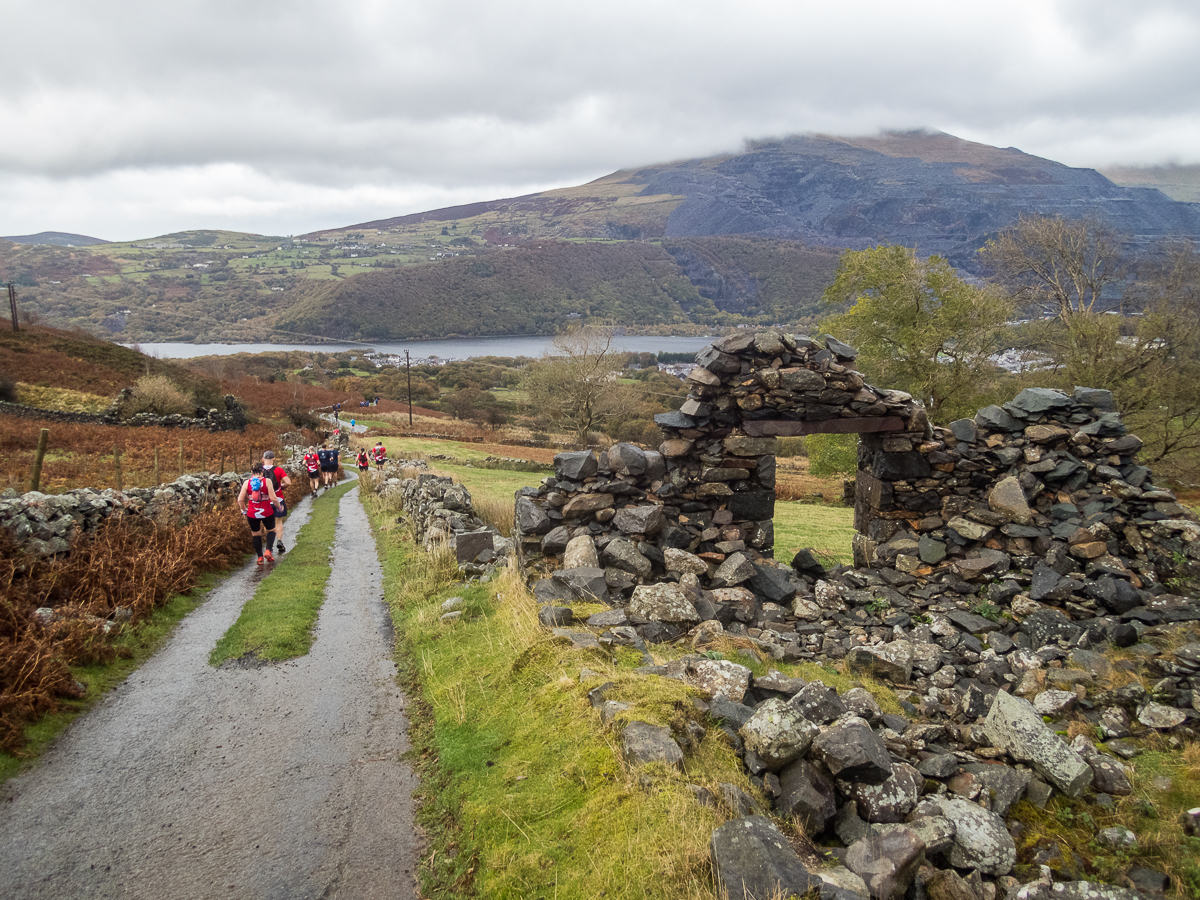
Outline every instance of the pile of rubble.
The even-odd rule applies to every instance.
[[[577,646],[629,646],[684,640],[694,648],[739,645],[776,660],[831,664],[893,683],[905,715],[884,715],[866,690],[845,692],[773,673],[760,679],[735,662],[695,657],[642,671],[694,683],[777,814],[798,819],[809,835],[841,839],[845,875],[809,871],[749,799],[729,786],[724,800],[738,816],[713,834],[713,858],[724,885],[781,885],[800,894],[823,879],[822,895],[898,898],[910,890],[934,900],[993,900],[1001,890],[1027,897],[1087,895],[1096,886],[1054,884],[1088,871],[1072,847],[1032,847],[1030,860],[1057,866],[1040,883],[1021,887],[1010,875],[1022,826],[1002,818],[1020,798],[1042,806],[1054,791],[1102,804],[1132,789],[1125,765],[1081,736],[1069,744],[1058,735],[1071,715],[1126,760],[1139,752],[1136,737],[1157,732],[1193,738],[1200,713],[1200,642],[1165,653],[1166,636],[1200,619],[1200,602],[1170,589],[1200,571],[1200,523],[1135,459],[1142,441],[1128,433],[1107,391],[1026,389],[1011,402],[937,429],[906,393],[873,389],[852,368],[854,351],[840,342],[768,333],[723,339],[698,355],[689,399],[679,412],[656,417],[667,438],[656,451],[619,443],[598,457],[587,451],[557,455],[554,475],[518,493],[515,511],[519,556],[530,575],[543,623]],[[777,562],[772,529],[775,435],[860,433],[853,566],[826,570],[809,550]],[[623,734],[630,761],[679,764],[696,735],[632,721]],[[1134,654],[1117,673],[1101,651],[1110,641]],[[598,688],[592,696],[609,722],[617,714]],[[1162,889],[1162,873],[1142,873],[1141,887]],[[1127,834],[1096,835],[1118,845]]]

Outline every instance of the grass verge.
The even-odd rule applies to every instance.
[[[273,571],[261,581],[253,596],[245,605],[237,620],[217,643],[208,660],[215,667],[226,660],[250,655],[259,660],[270,661],[292,658],[306,654],[313,644],[312,632],[324,599],[325,588],[331,573],[330,558],[341,496],[358,482],[349,481],[319,497],[308,521],[296,536],[293,547],[275,566]]]
[[[698,718],[692,689],[677,681],[634,673],[635,655],[576,650],[538,625],[535,602],[513,571],[487,584],[459,584],[452,554],[422,554],[377,499],[364,497],[376,533],[386,596],[397,631],[397,662],[411,702],[412,759],[421,777],[419,817],[429,844],[419,875],[427,898],[716,898],[707,855],[711,830],[730,814],[726,809],[698,805],[688,784],[700,784],[720,796],[716,783],[729,782],[751,791],[738,758],[715,727],[690,747],[684,773],[652,766],[631,772],[622,761],[617,733],[604,727],[587,699],[587,690],[612,681],[609,698],[633,704],[622,716],[682,727]],[[441,603],[450,596],[463,597],[463,616],[454,623],[441,622]],[[580,679],[584,667],[595,673]]]
[[[106,693],[122,682],[161,647],[179,622],[202,603],[210,592],[225,576],[220,573],[210,573],[200,577],[198,584],[187,593],[175,596],[162,605],[156,607],[132,629],[114,639],[113,646],[124,654],[106,664],[71,666],[71,674],[88,688],[86,696],[80,699],[63,699],[60,711],[45,715],[25,729],[26,742],[19,757],[0,750],[0,783],[15,776],[34,762],[73,721],[96,705]]]

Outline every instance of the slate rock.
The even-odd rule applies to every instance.
[[[630,541],[622,538],[609,541],[602,551],[602,558],[605,564],[621,571],[629,573],[639,579],[647,579],[652,575],[653,567],[649,559],[637,549],[637,546]]]
[[[598,567],[584,567],[564,568],[556,571],[552,577],[555,581],[567,586],[578,599],[607,601],[608,595],[606,576],[604,570]]]
[[[1132,792],[1132,785],[1127,768],[1114,758],[1100,751],[1083,735],[1079,735],[1072,741],[1071,746],[1085,761],[1093,771],[1092,791],[1117,796],[1129,796]]]
[[[679,585],[670,582],[650,585],[640,585],[634,588],[629,608],[629,614],[641,618],[667,623],[694,624],[699,622],[700,618],[693,604],[685,592]]]
[[[924,856],[925,844],[912,830],[902,825],[892,825],[883,828],[857,841],[848,848],[845,857],[845,866],[864,880],[873,900],[899,900],[904,897]]]
[[[598,469],[598,461],[591,451],[585,450],[574,452],[564,452],[555,455],[554,460],[555,473],[558,478],[578,482],[597,473]]]
[[[710,701],[708,713],[711,718],[729,724],[735,730],[739,730],[754,714],[755,710],[749,706],[723,698],[718,697]]]
[[[764,816],[751,816],[727,822],[715,829],[710,841],[710,850],[717,886],[732,900],[769,900],[774,897],[795,895],[802,896],[822,883],[808,871],[780,830]]]
[[[552,556],[557,556],[562,554],[568,545],[570,538],[570,533],[564,526],[557,526],[547,533],[542,540],[542,550],[544,554]]]
[[[1033,776],[1028,771],[1001,764],[968,763],[963,766],[964,770],[972,775],[991,794],[991,809],[999,816],[1006,817],[1012,805],[1024,798]]]
[[[711,586],[716,587],[728,587],[738,585],[750,580],[757,575],[757,570],[751,558],[745,552],[736,552],[729,555],[718,567],[711,580]]]
[[[548,533],[554,526],[547,513],[538,506],[528,497],[518,497],[515,503],[515,517],[518,530],[522,533],[531,535]]]
[[[796,692],[788,702],[794,708],[808,721],[821,725],[831,722],[845,713],[847,708],[835,689],[817,681],[809,683]]]
[[[752,716],[738,731],[747,749],[756,754],[770,770],[777,770],[808,752],[819,731],[817,726],[807,720],[793,707],[781,699],[771,698],[759,705]]]
[[[950,423],[948,427],[958,441],[972,443],[978,439],[978,429],[975,422],[971,419],[960,419]]]
[[[1068,409],[1072,408],[1075,404],[1071,397],[1060,391],[1043,388],[1025,388],[1009,404],[1031,414],[1039,414],[1049,411]]]
[[[846,797],[855,801],[860,815],[870,823],[890,824],[903,822],[916,805],[924,784],[924,778],[914,767],[906,763],[897,763],[892,766],[892,774],[882,784],[874,785],[856,781],[840,783],[841,791]]]
[[[911,679],[914,660],[914,646],[908,641],[899,640],[877,647],[854,647],[847,656],[849,671],[863,671],[897,684],[907,684]]]
[[[1009,432],[1024,431],[1024,424],[999,406],[992,405],[977,411],[973,421],[981,428],[992,431]]]
[[[952,753],[941,753],[930,756],[919,762],[916,768],[921,775],[932,778],[941,779],[950,778],[959,768],[960,764],[957,757]]]
[[[1077,797],[1092,780],[1092,771],[1085,761],[1048,728],[1030,703],[999,690],[996,695],[983,727],[984,733],[993,745],[1002,748],[1015,759],[1028,763],[1069,797]]]
[[[1023,489],[1018,479],[1013,476],[1008,476],[998,482],[988,494],[988,503],[989,509],[1021,525],[1028,525],[1033,521],[1034,515],[1033,510],[1029,506]]]
[[[651,504],[629,508],[622,508],[617,511],[612,521],[615,527],[626,534],[638,534],[653,535],[660,531],[665,521],[661,505]]]
[[[1011,870],[1016,860],[1016,845],[1000,816],[969,801],[961,799],[938,799],[937,804],[941,814],[955,825],[955,837],[946,856],[948,862],[957,868],[978,870],[986,875],[1005,875]]]
[[[1029,636],[1031,646],[1036,649],[1060,641],[1073,642],[1082,632],[1082,628],[1074,623],[1061,611],[1044,606],[1022,619],[1020,630]]]
[[[622,744],[624,757],[631,765],[638,766],[659,762],[673,768],[682,769],[684,756],[678,744],[674,739],[670,728],[637,721],[627,724],[622,736]]]
[[[850,724],[833,726],[820,733],[812,742],[810,753],[812,757],[822,762],[833,777],[843,781],[858,781],[870,784],[881,784],[892,775],[892,766],[886,747],[881,738],[865,725]]]
[[[540,606],[538,612],[538,618],[541,625],[548,627],[559,627],[571,624],[574,620],[573,612],[570,608],[551,606]]]
[[[775,803],[776,810],[782,815],[796,818],[808,837],[814,837],[825,831],[832,821],[836,813],[836,791],[832,780],[820,767],[805,759],[798,759],[785,766],[779,773],[781,792]]]

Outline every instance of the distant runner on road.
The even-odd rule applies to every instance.
[[[316,448],[310,446],[302,459],[309,478],[312,496],[316,497],[318,493],[318,489],[320,481],[320,460],[317,454]]]

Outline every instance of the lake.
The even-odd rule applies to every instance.
[[[372,350],[402,356],[406,350],[415,358],[435,357],[456,360],[485,356],[512,357],[539,357],[548,349],[553,337],[501,336],[419,341],[304,344],[248,343],[240,344],[214,343],[146,343],[128,344],[153,357],[179,359],[204,356],[279,351],[300,351],[330,353]],[[645,352],[694,353],[713,341],[715,337],[649,336],[622,336],[614,337],[614,347],[629,352]]]

